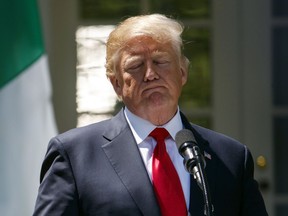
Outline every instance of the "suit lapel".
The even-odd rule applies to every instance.
[[[102,146],[103,149],[115,171],[118,175],[122,182],[125,186],[138,207],[142,211],[143,215],[149,215],[153,216],[160,215],[158,206],[150,179],[148,175],[140,153],[131,131],[127,123],[122,110],[118,115],[111,119],[111,127],[107,128],[107,132],[103,135],[109,142]]]

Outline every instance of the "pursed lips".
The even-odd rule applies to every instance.
[[[166,88],[165,86],[161,85],[153,85],[155,86],[150,86],[143,89],[142,93],[147,93],[151,92],[151,93],[155,92],[159,92]]]

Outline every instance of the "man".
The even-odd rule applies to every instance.
[[[253,163],[251,155],[247,147],[228,137],[189,123],[178,107],[178,100],[183,86],[187,80],[188,61],[182,53],[182,45],[181,34],[183,30],[182,26],[174,20],[158,14],[154,14],[129,18],[122,23],[110,34],[107,44],[107,59],[106,63],[107,75],[117,94],[126,106],[114,117],[108,120],[81,128],[71,130],[54,138],[50,141],[47,153],[41,171],[41,182],[34,215],[61,215],[74,216],[83,215],[87,216],[108,215],[184,216],[190,214],[194,216],[204,215],[204,203],[202,193],[196,182],[185,170],[175,143],[175,134],[182,129],[186,128],[192,131],[202,152],[206,154],[206,171],[215,215],[220,216],[262,216],[267,215],[263,201],[256,182],[253,177]]]

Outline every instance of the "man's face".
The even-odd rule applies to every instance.
[[[182,67],[180,58],[172,48],[170,44],[164,44],[157,42],[150,37],[144,36],[139,36],[130,40],[125,47],[120,58],[115,77],[111,78],[111,82],[116,92],[122,99],[127,108],[135,114],[147,120],[151,120],[151,114],[161,113],[166,112],[170,115],[174,115],[177,109],[178,103],[178,99],[181,93],[182,86],[186,83],[187,77],[187,70]]]

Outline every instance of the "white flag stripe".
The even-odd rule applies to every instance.
[[[49,72],[46,56],[42,56],[39,60],[32,65],[25,71],[1,89],[0,94],[0,157],[1,182],[0,187],[1,194],[0,209],[1,215],[9,216],[20,215],[31,215],[34,207],[39,181],[40,168],[47,146],[49,139],[56,134],[56,128],[51,100],[51,89]]]

